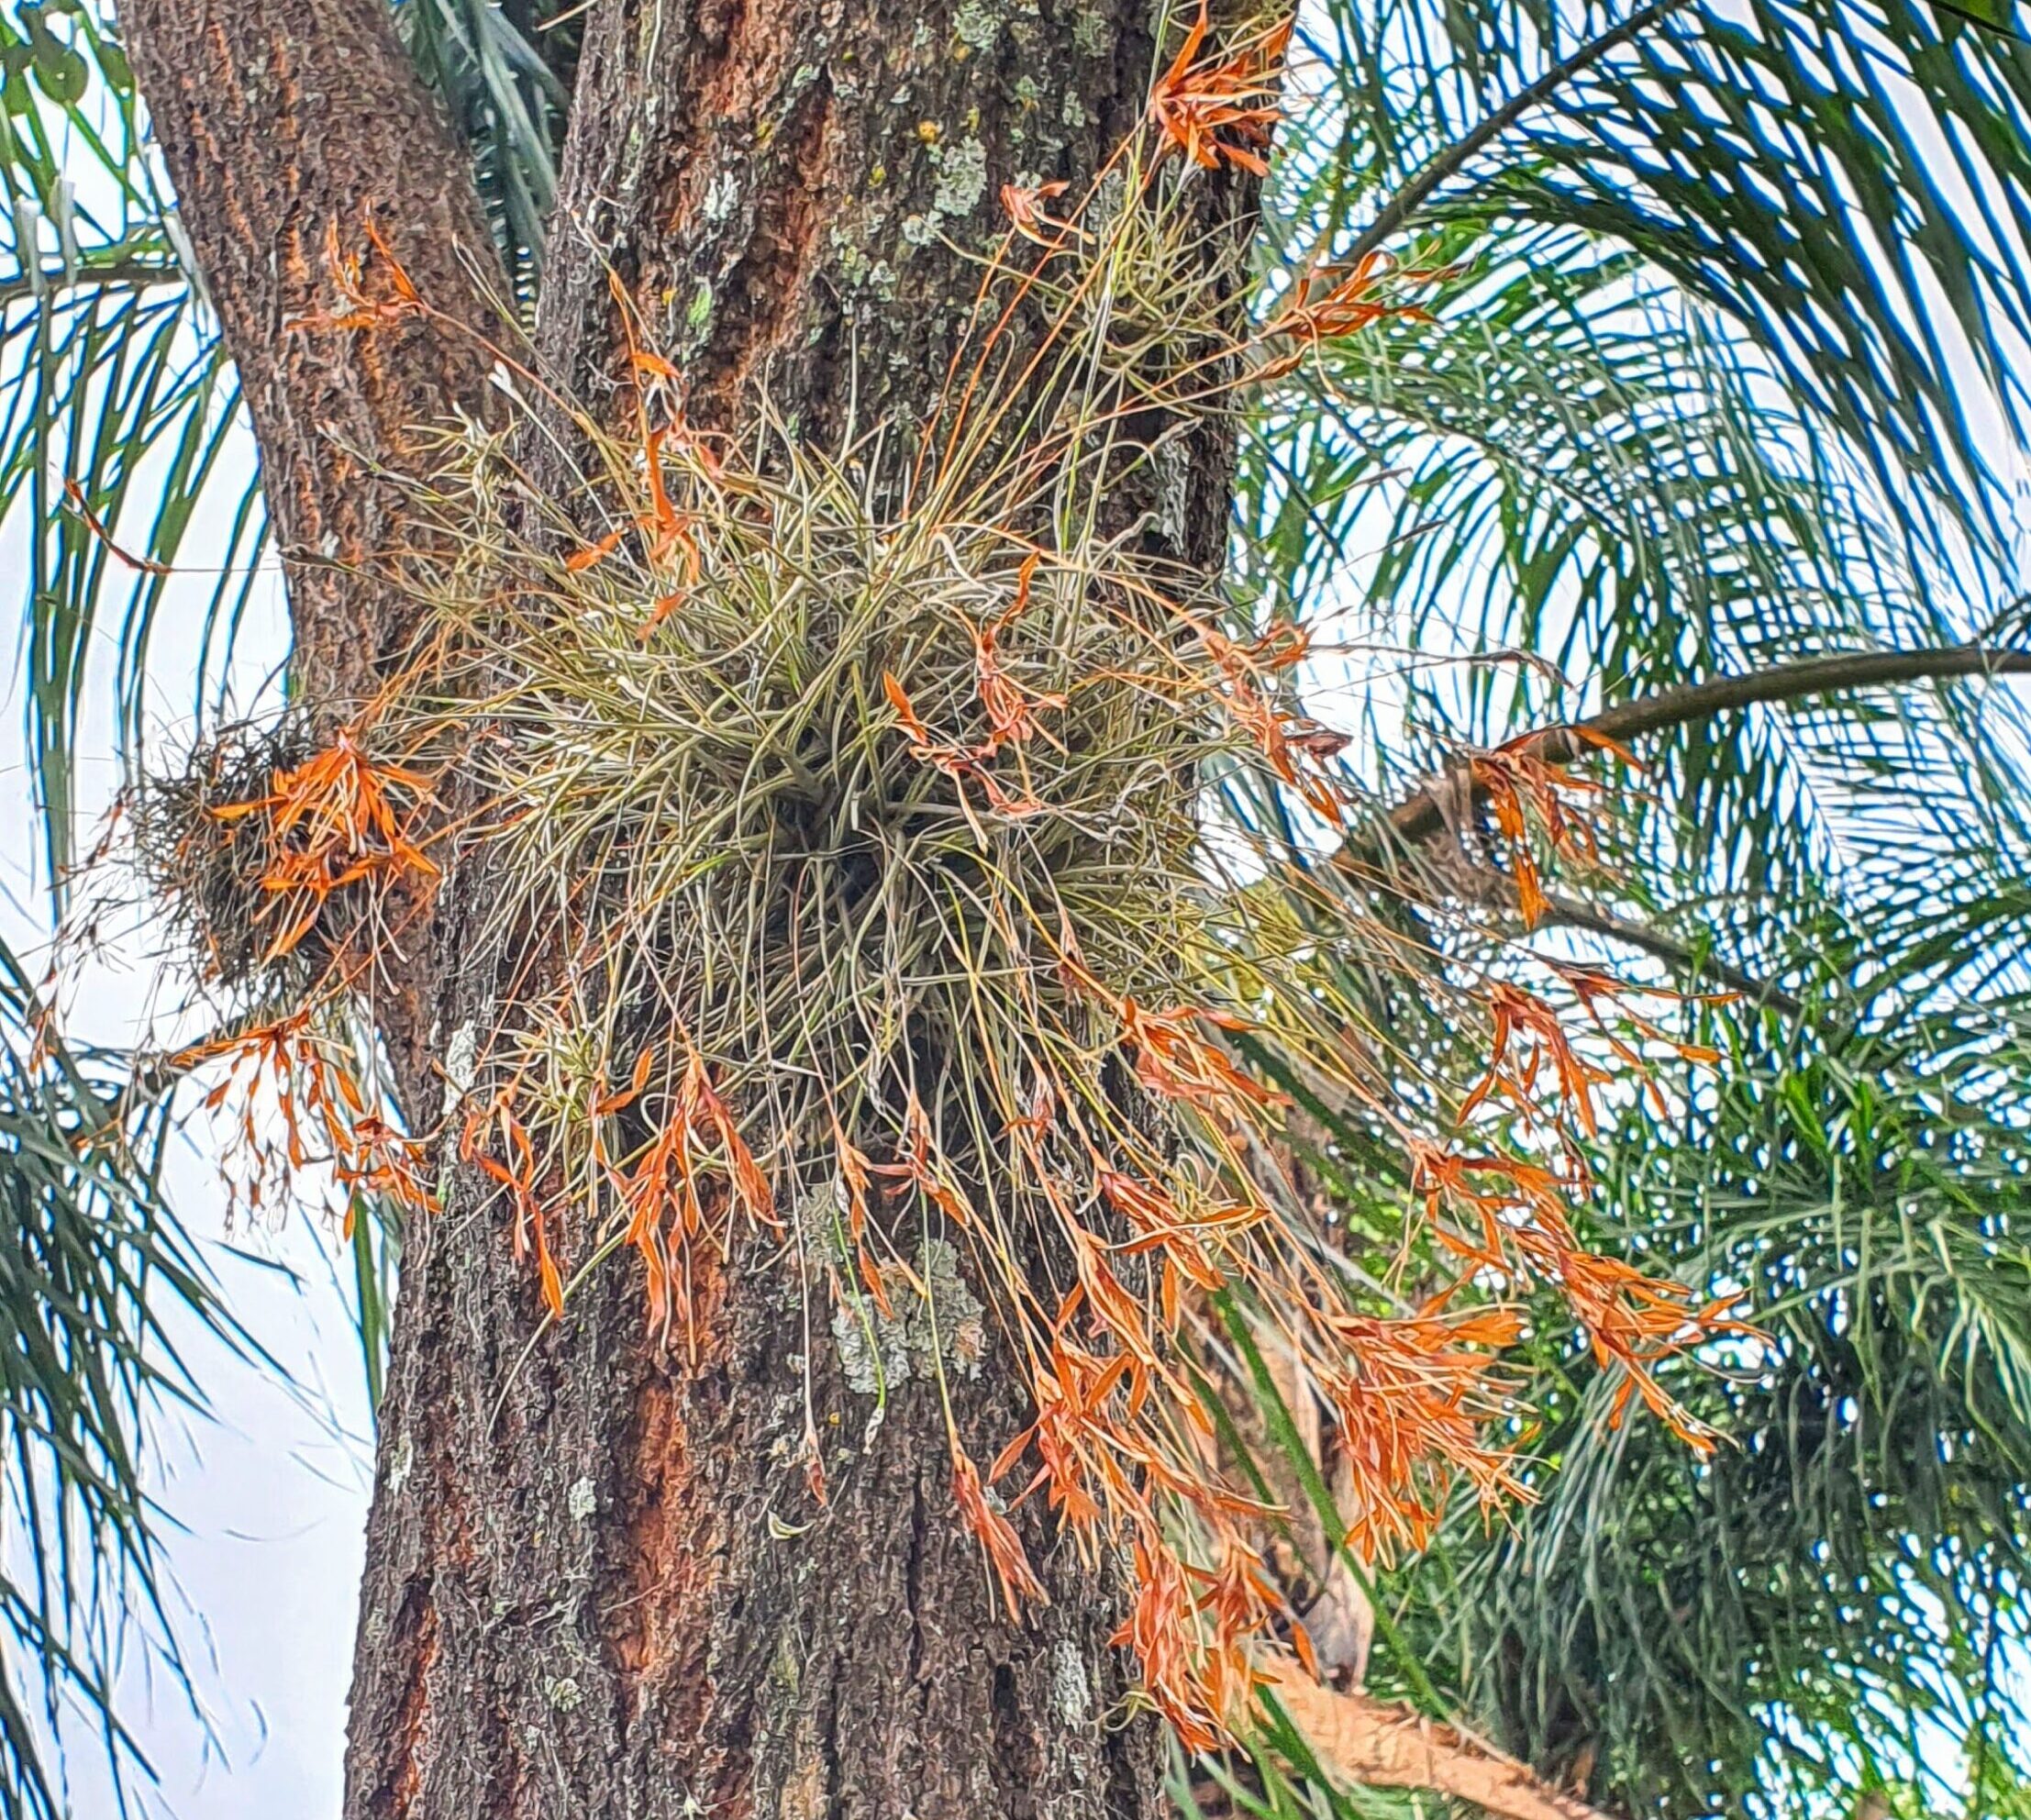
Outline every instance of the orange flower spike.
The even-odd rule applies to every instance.
[[[849,1237],[858,1246],[865,1234],[869,1212],[868,1193],[871,1183],[872,1162],[849,1139],[835,1119],[833,1126],[835,1147],[838,1164],[838,1193],[848,1218]]]
[[[645,439],[646,472],[651,497],[651,509],[638,523],[649,537],[649,552],[653,562],[667,564],[673,553],[681,557],[682,584],[687,588],[696,583],[702,569],[702,555],[694,532],[691,515],[679,511],[671,499],[662,473],[661,448],[672,432],[660,429],[649,431]]]
[[[213,818],[228,825],[258,814],[267,816],[269,858],[260,881],[265,892],[295,900],[294,916],[271,943],[270,959],[291,951],[313,925],[326,897],[362,880],[438,876],[438,868],[409,834],[407,821],[430,795],[432,779],[414,769],[368,759],[350,732],[340,730],[332,745],[292,769],[273,774],[269,795],[212,810]]]
[[[597,565],[616,549],[626,534],[625,529],[616,529],[607,534],[594,543],[570,552],[563,558],[563,566],[567,572],[576,573],[584,572]]]
[[[1563,1105],[1575,1115],[1591,1137],[1598,1130],[1593,1089],[1613,1078],[1609,1072],[1584,1061],[1573,1049],[1555,1009],[1535,994],[1499,981],[1486,993],[1493,1023],[1489,1072],[1462,1103],[1460,1116],[1464,1119],[1500,1084],[1521,1104],[1526,1104],[1540,1061],[1548,1057],[1554,1068]],[[1529,1044],[1529,1052],[1520,1067],[1508,1065],[1507,1058],[1518,1036]]]
[[[1211,1015],[1184,1006],[1160,1013],[1146,1012],[1131,998],[1124,998],[1119,1006],[1124,1042],[1136,1051],[1136,1073],[1146,1090],[1158,1096],[1191,1104],[1213,1116],[1236,1121],[1249,1110],[1281,1104],[1284,1097],[1240,1071],[1215,1048],[1188,1027],[1191,1020]]]
[[[1341,338],[1390,316],[1431,322],[1431,313],[1418,305],[1380,301],[1372,295],[1386,284],[1436,283],[1459,276],[1459,268],[1401,270],[1385,253],[1371,252],[1351,267],[1317,266],[1297,286],[1292,303],[1268,324],[1267,336],[1286,336],[1314,342]]]
[[[981,1543],[996,1575],[1011,1622],[1019,1622],[1024,1599],[1041,1605],[1049,1604],[1048,1593],[1032,1569],[1020,1538],[1006,1516],[991,1505],[977,1467],[967,1454],[954,1443],[952,1489],[963,1522]]]
[[[1147,1330],[1141,1304],[1129,1295],[1107,1264],[1097,1239],[1076,1225],[1070,1231],[1081,1283],[1084,1287],[1095,1320],[1125,1352],[1147,1372],[1160,1372],[1162,1364]]]
[[[438,1211],[440,1204],[427,1181],[424,1147],[377,1115],[357,1118],[335,1146],[334,1173],[343,1184],[384,1194],[406,1213],[421,1215]]]
[[[990,756],[1003,744],[1020,744],[1042,730],[1036,716],[1038,710],[1064,708],[1067,697],[1027,690],[1008,676],[1000,660],[998,636],[1026,610],[1039,557],[1034,551],[1025,559],[1018,572],[1016,592],[1012,605],[997,618],[971,631],[975,649],[977,692],[989,721],[991,734],[980,756]],[[992,779],[982,775],[993,801],[995,794]]]
[[[905,1120],[904,1146],[899,1162],[869,1166],[872,1175],[915,1186],[957,1226],[964,1229],[973,1226],[973,1215],[963,1195],[943,1172],[926,1111],[913,1088],[909,1095]]]
[[[1134,1545],[1135,1597],[1129,1616],[1109,1640],[1116,1647],[1130,1647],[1138,1658],[1148,1695],[1172,1725],[1185,1748],[1194,1752],[1211,1751],[1226,1742],[1226,1733],[1194,1668],[1199,1648],[1194,1606],[1182,1565],[1173,1552],[1159,1540],[1138,1537]]]
[[[1034,243],[1048,249],[1060,245],[1067,237],[1085,238],[1075,225],[1045,213],[1041,205],[1067,193],[1069,183],[1058,179],[1028,189],[1011,183],[1002,185],[999,198],[1015,231]]]
[[[378,299],[368,296],[364,282],[365,259],[361,253],[345,254],[341,249],[339,224],[336,216],[327,222],[324,240],[325,261],[334,289],[345,307],[338,311],[312,310],[284,322],[285,332],[372,330],[428,311],[414,283],[378,228],[370,205],[363,222],[365,237],[387,271],[390,296]]]
[[[539,1213],[535,1221],[536,1244],[539,1287],[542,1299],[552,1318],[560,1318],[565,1309],[562,1279],[549,1245],[544,1221]]]
[[[1202,65],[1199,59],[1210,26],[1205,0],[1202,0],[1200,12],[1173,61],[1153,88],[1149,112],[1166,150],[1176,150],[1199,167],[1213,171],[1224,161],[1260,177],[1268,174],[1266,156],[1282,113],[1278,99],[1281,68],[1295,17],[1250,39],[1220,63]]]
[[[363,220],[363,230],[373,250],[378,253],[388,271],[391,287],[394,291],[396,302],[412,311],[421,312],[424,302],[416,286],[379,228],[371,205]]]
[[[1096,1171],[1095,1190],[1126,1220],[1138,1236],[1122,1249],[1129,1256],[1158,1248],[1164,1251],[1167,1270],[1181,1272],[1200,1289],[1215,1293],[1226,1280],[1213,1264],[1171,1197],[1162,1189],[1106,1168],[1103,1162]],[[1164,1293],[1166,1328],[1175,1327],[1174,1290],[1167,1274]]]
[[[936,739],[915,709],[914,705],[900,681],[891,672],[884,670],[882,680],[884,694],[910,744],[911,755],[920,761],[927,762],[957,779],[975,773],[979,768],[974,759],[955,746]]]
[[[775,1209],[772,1192],[767,1179],[742,1137],[729,1107],[710,1083],[709,1073],[694,1048],[691,1049],[683,1094],[694,1131],[702,1123],[718,1138],[736,1198],[751,1218],[780,1232],[785,1227]]]
[[[673,1315],[673,1286],[669,1260],[669,1237],[674,1234],[681,1243],[687,1231],[686,1208],[694,1205],[689,1117],[681,1113],[672,1113],[638,1160],[624,1187],[623,1204],[631,1216],[624,1238],[640,1253],[645,1266],[649,1326],[666,1336]]]

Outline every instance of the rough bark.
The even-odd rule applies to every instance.
[[[496,260],[463,155],[414,77],[385,5],[373,0],[125,0],[120,17],[188,235],[246,398],[261,453],[264,503],[286,567],[294,636],[292,669],[297,689],[327,712],[345,713],[374,692],[383,664],[407,639],[413,618],[394,595],[366,583],[397,533],[400,488],[378,471],[416,472],[417,428],[487,407],[485,336],[499,329],[487,296]],[[367,334],[301,327],[334,301],[327,245],[350,257],[370,253],[372,223],[437,310],[472,333],[415,316]]]
[[[1021,1518],[1052,1604],[1017,1626],[1000,1612],[976,1546],[954,1520],[942,1411],[929,1384],[901,1386],[882,1420],[823,1363],[825,1317],[778,1260],[737,1255],[709,1286],[701,1353],[654,1351],[626,1266],[602,1271],[546,1331],[528,1272],[509,1258],[504,1212],[464,1178],[405,1256],[371,1518],[348,1759],[348,1820],[467,1820],[470,1815],[867,1817],[1150,1816],[1160,1811],[1154,1725],[1127,1707],[1126,1669],[1105,1640],[1121,1615],[1117,1570],[1091,1570],[1054,1546],[1034,1509]],[[1138,117],[1155,58],[1149,1],[605,0],[588,16],[538,341],[553,369],[597,409],[616,405],[623,368],[615,272],[657,345],[683,364],[693,421],[733,427],[760,402],[821,441],[888,422],[914,431],[929,410],[1000,223],[1001,183],[1091,177]],[[370,466],[407,461],[412,425],[483,398],[486,360],[472,339],[418,321],[349,339],[285,330],[319,304],[325,223],[357,248],[369,208],[436,309],[478,322],[485,236],[459,159],[405,67],[377,0],[129,0],[136,58],[205,273],[245,378],[290,573],[302,687],[334,704],[359,699],[412,630],[395,602],[356,572],[389,541],[393,504]],[[447,877],[438,927],[412,964],[408,1024],[440,1049],[487,1002],[502,957],[470,952],[463,916],[485,863],[471,855]],[[1182,557],[1210,562],[1225,539],[1226,438],[1208,432],[1184,448]],[[993,1372],[956,1396],[960,1432],[991,1454],[1027,1417]],[[830,1504],[815,1504],[797,1462],[806,1355],[814,1358]],[[412,1038],[405,1082],[412,1117],[433,1115],[426,1056]],[[1204,183],[1209,221],[1246,219],[1248,194],[1224,179]]]
[[[501,330],[491,297],[495,258],[464,156],[416,79],[383,0],[123,0],[119,18],[205,287],[237,370],[260,451],[264,505],[283,561],[293,625],[292,692],[325,727],[349,721],[376,691],[416,632],[416,613],[403,591],[376,581],[401,530],[402,477],[427,464],[417,431],[460,414],[483,422],[496,405],[485,338]],[[420,936],[411,953],[385,956],[369,985],[405,1099],[414,1110],[429,1093],[437,967]],[[371,335],[306,326],[338,302],[330,256],[370,257],[377,233],[438,314],[392,322]]]

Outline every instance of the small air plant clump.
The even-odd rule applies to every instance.
[[[271,723],[239,723],[224,727],[192,750],[178,768],[147,774],[132,788],[128,806],[131,849],[139,873],[172,927],[179,951],[194,955],[201,984],[234,997],[294,999],[308,985],[312,964],[308,954],[272,955],[272,933],[265,926],[272,902],[262,882],[269,858],[257,838],[237,826],[230,811],[268,794],[273,778],[308,758],[316,748],[307,728],[291,718]]]
[[[319,740],[299,715],[270,722],[233,724],[196,748],[178,770],[144,776],[130,794],[130,854],[183,951],[195,957],[199,989],[224,1019],[227,1033],[172,1058],[178,1070],[217,1064],[221,1076],[205,1099],[211,1110],[234,1102],[236,1134],[220,1163],[232,1204],[255,1213],[318,1165],[343,1193],[348,1237],[363,1195],[383,1197],[394,1210],[419,1215],[436,1207],[419,1141],[399,1129],[380,1095],[361,1084],[373,1041],[351,1012],[357,996],[373,984],[379,954],[429,906],[438,870],[424,850],[423,823],[432,805],[431,781],[409,765],[372,755],[350,731]]]
[[[369,964],[400,898],[409,913],[427,901],[438,870],[418,843],[422,812],[431,796],[431,781],[409,766],[371,755],[350,731],[320,743],[299,716],[271,722],[233,724],[194,749],[180,770],[142,779],[132,798],[133,849],[142,879],[153,889],[186,948],[197,955],[201,983],[243,1002],[294,1002],[315,982]]]

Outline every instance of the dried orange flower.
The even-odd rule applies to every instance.
[[[271,960],[289,952],[300,942],[332,893],[358,882],[436,877],[438,870],[418,845],[411,826],[420,805],[430,798],[432,780],[420,771],[370,760],[350,731],[340,730],[332,745],[294,768],[273,774],[269,795],[214,809],[214,818],[228,825],[258,816],[265,816],[268,859],[260,882],[290,915],[271,943],[267,956]]]
[[[1266,157],[1281,111],[1278,98],[1282,61],[1294,24],[1294,16],[1254,36],[1217,64],[1197,61],[1210,26],[1205,0],[1202,0],[1201,11],[1174,60],[1154,86],[1149,105],[1150,117],[1167,148],[1176,150],[1202,169],[1216,169],[1223,161],[1261,177],[1268,174]]]
[[[997,1576],[1011,1622],[1019,1621],[1024,1599],[1038,1604],[1049,1604],[1048,1593],[1032,1569],[1020,1538],[1005,1515],[990,1504],[987,1491],[971,1459],[954,1443],[952,1490],[964,1523],[980,1542]]]
[[[1407,270],[1397,267],[1388,254],[1370,251],[1350,268],[1321,264],[1298,283],[1292,302],[1267,325],[1266,335],[1287,336],[1314,342],[1338,338],[1393,316],[1430,322],[1430,313],[1418,305],[1380,300],[1374,294],[1390,285],[1437,283],[1458,275],[1459,268]]]
[[[1062,179],[1027,188],[1012,183],[1002,185],[1000,200],[1016,231],[1038,245],[1051,248],[1061,243],[1066,238],[1082,234],[1075,225],[1045,213],[1042,205],[1066,194],[1070,184]]]
[[[343,307],[336,311],[314,310],[290,319],[283,326],[290,332],[372,330],[428,312],[415,284],[380,231],[370,205],[362,224],[364,234],[387,275],[386,295],[370,296],[365,284],[366,255],[342,251],[338,219],[327,223],[324,250],[327,268]]]

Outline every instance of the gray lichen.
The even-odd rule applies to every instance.
[[[1050,1653],[1050,1702],[1053,1716],[1062,1725],[1075,1728],[1084,1724],[1092,1712],[1092,1695],[1088,1675],[1079,1648],[1070,1637],[1060,1637],[1053,1643]]]
[[[938,176],[932,201],[933,211],[941,216],[960,217],[971,215],[985,195],[988,181],[986,149],[980,139],[970,136],[948,147],[934,148],[932,155]]]
[[[957,1253],[947,1240],[932,1237],[926,1244],[915,1270],[927,1293],[920,1294],[905,1271],[893,1263],[881,1272],[892,1313],[884,1315],[870,1296],[862,1295],[856,1305],[841,1301],[833,1310],[832,1330],[849,1386],[858,1393],[871,1396],[929,1372],[935,1360],[969,1380],[979,1376],[987,1341],[982,1305],[960,1275]]]
[[[701,204],[701,212],[705,221],[716,226],[727,220],[733,211],[738,197],[738,183],[730,170],[722,169],[714,177]]]
[[[992,49],[999,34],[1000,24],[995,8],[985,0],[964,0],[954,14],[953,31],[958,40],[971,51],[983,52]]]
[[[1104,56],[1110,48],[1113,32],[1111,24],[1103,14],[1096,11],[1083,11],[1075,16],[1071,28],[1071,37],[1074,47],[1085,57],[1097,58]]]

